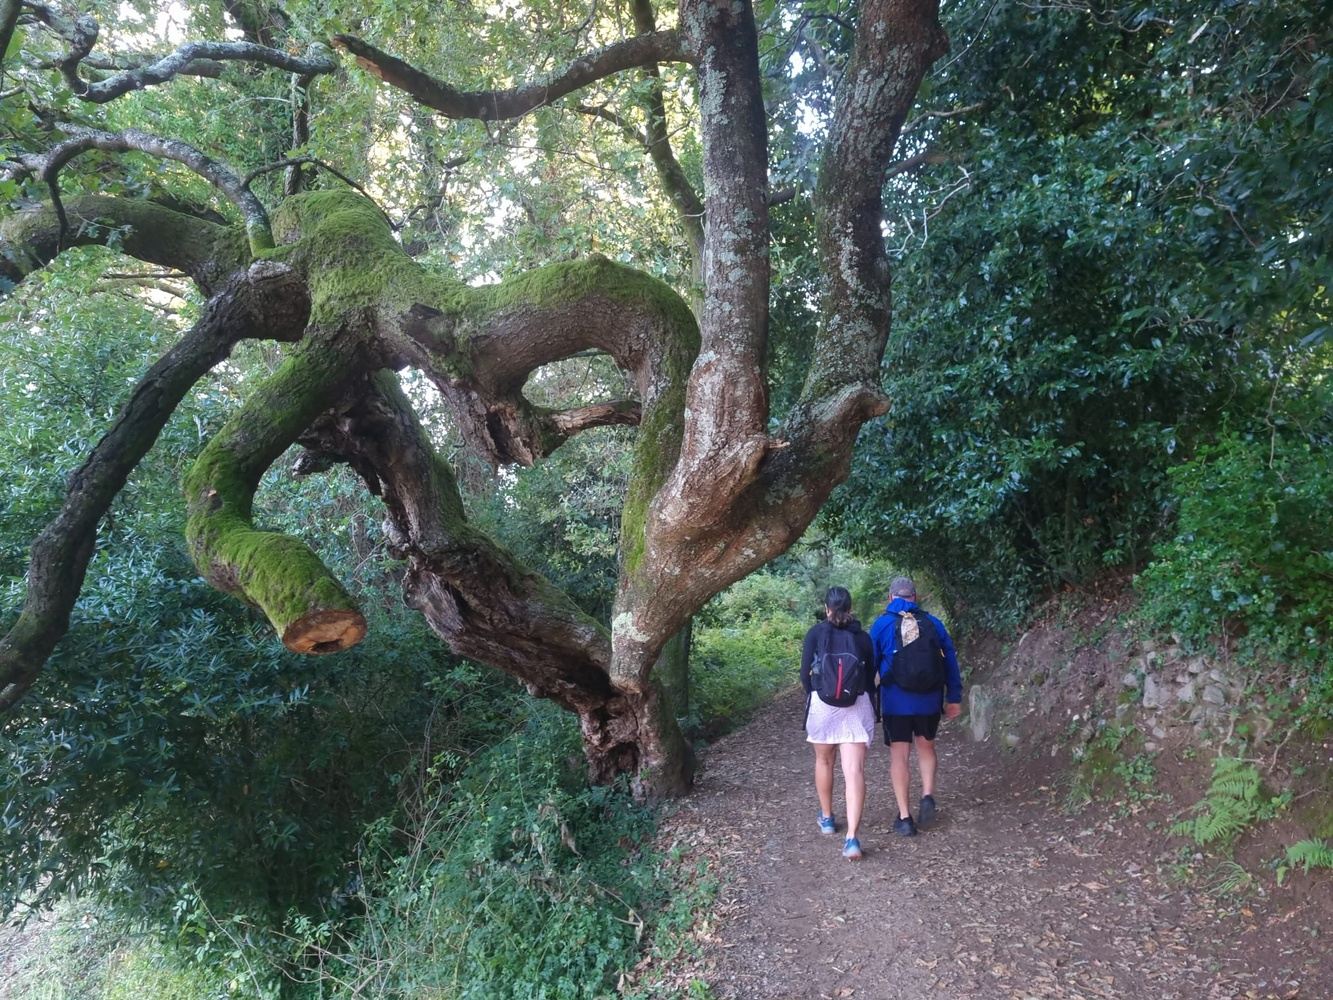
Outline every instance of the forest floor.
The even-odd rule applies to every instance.
[[[867,760],[868,800],[860,837],[866,856],[854,864],[841,858],[844,816],[840,775],[835,795],[839,834],[823,838],[816,830],[811,751],[801,729],[803,697],[798,689],[780,696],[747,726],[710,747],[694,791],[666,821],[660,845],[711,860],[710,871],[724,873],[712,915],[700,920],[696,953],[655,971],[679,986],[696,983],[690,994],[740,1000],[971,998],[1152,998],[1156,1000],[1230,1000],[1234,998],[1333,999],[1333,899],[1326,879],[1297,875],[1278,888],[1270,872],[1242,876],[1222,890],[1201,857],[1190,857],[1168,833],[1170,814],[1098,800],[1073,813],[1066,811],[1068,756],[1045,747],[1007,749],[996,741],[973,742],[959,721],[941,727],[937,823],[912,839],[893,836],[887,748],[877,741]]]

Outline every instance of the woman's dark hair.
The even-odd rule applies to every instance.
[[[825,604],[829,611],[829,620],[836,625],[846,625],[852,618],[852,601],[850,593],[846,588],[839,586],[832,586],[826,591]]]

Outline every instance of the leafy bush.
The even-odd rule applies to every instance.
[[[1287,659],[1308,664],[1328,663],[1333,615],[1333,505],[1333,467],[1328,440],[1277,432],[1264,436],[1231,434],[1171,472],[1171,486],[1180,510],[1175,537],[1157,549],[1157,559],[1138,578],[1144,613],[1151,621],[1200,643],[1221,632],[1242,633],[1247,647],[1275,659]]]
[[[801,647],[807,630],[816,622],[813,612],[818,609],[822,595],[803,593],[790,579],[761,571],[737,583],[712,601],[694,630],[690,666],[692,712],[706,735],[714,736],[740,725],[779,688],[798,682]],[[801,616],[803,605],[810,613]]]
[[[661,865],[636,847],[652,835],[653,813],[632,802],[625,788],[588,787],[583,776],[576,721],[548,703],[533,703],[527,720],[512,737],[479,754],[452,785],[437,785],[420,799],[415,825],[399,832],[380,824],[369,833],[363,895],[365,915],[355,936],[335,947],[321,928],[305,926],[310,945],[324,955],[319,982],[324,996],[385,998],[431,996],[549,1000],[605,996],[637,955],[637,945],[651,914],[662,902]]]
[[[1038,591],[1087,579],[1106,565],[1139,565],[1162,529],[1167,470],[1230,425],[1267,417],[1293,377],[1289,351],[1328,336],[1332,218],[1319,163],[1333,156],[1331,62],[1308,45],[1329,40],[1328,20],[1296,0],[1215,9],[1175,0],[1151,9],[1049,5],[951,5],[945,26],[967,56],[935,68],[921,91],[927,106],[969,108],[968,113],[920,122],[906,149],[946,161],[890,188],[886,225],[903,254],[895,266],[895,325],[882,376],[892,411],[863,428],[850,480],[834,494],[824,522],[858,550],[937,570],[951,605],[982,625],[1014,624]]]
[[[692,701],[706,733],[716,735],[739,726],[776,691],[798,682],[801,647],[810,623],[784,616],[769,619],[744,628],[703,628],[695,630],[695,643],[691,659]]]

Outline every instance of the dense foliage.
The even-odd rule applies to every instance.
[[[830,512],[843,538],[911,565],[931,567],[975,620],[1009,620],[1042,587],[1081,580],[1107,563],[1141,565],[1170,519],[1169,469],[1231,429],[1277,420],[1308,441],[1290,454],[1318,464],[1328,427],[1283,417],[1296,385],[1327,407],[1331,208],[1327,195],[1333,158],[1333,94],[1327,20],[1308,4],[1029,5],[955,4],[951,29],[956,56],[931,79],[918,127],[906,135],[904,153],[928,156],[931,164],[915,182],[902,181],[890,238],[903,249],[896,280],[895,340],[884,373],[895,408],[879,425],[864,429],[855,479]]]
[[[457,714],[470,693],[496,682],[456,663],[419,623],[388,613],[382,589],[392,583],[382,550],[355,529],[364,519],[347,479],[269,484],[280,518],[329,525],[323,546],[365,589],[382,627],[373,641],[346,658],[310,660],[275,646],[263,622],[203,584],[185,554],[176,480],[179,465],[233,404],[224,373],[177,418],[114,509],[76,618],[40,691],[5,720],[1,782],[5,868],[0,893],[6,908],[58,898],[68,887],[115,896],[124,913],[158,921],[189,919],[182,901],[199,895],[230,910],[280,917],[289,906],[310,907],[345,883],[349,851],[363,824],[392,810],[398,781],[409,781],[426,722],[434,713]],[[18,329],[51,322],[53,336],[9,344],[0,358],[0,382],[10,417],[0,438],[7,497],[3,524],[6,603],[21,597],[25,543],[57,503],[61,475],[76,463],[172,322],[106,288],[101,258],[53,270],[6,301],[3,316]],[[471,712],[464,747],[490,741],[501,719]],[[117,324],[116,340],[94,335],[101,322]],[[237,362],[264,365],[260,356]]]

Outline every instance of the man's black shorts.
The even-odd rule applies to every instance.
[[[931,740],[935,740],[942,713],[919,715],[883,715],[885,744],[897,742],[912,742],[914,737],[918,736]]]

